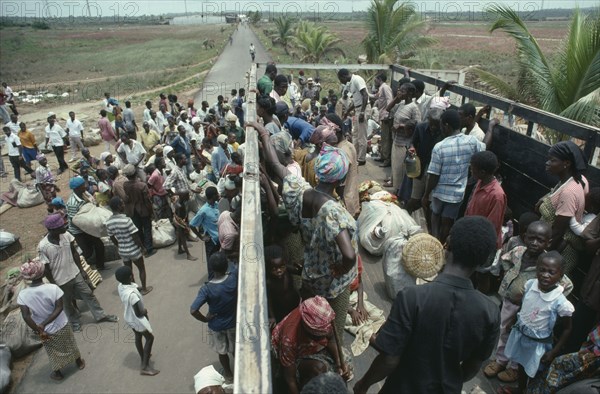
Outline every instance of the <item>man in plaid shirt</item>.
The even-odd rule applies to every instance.
[[[485,144],[470,135],[466,135],[460,132],[460,118],[458,112],[454,110],[445,110],[440,120],[442,133],[446,137],[433,148],[431,161],[428,170],[428,176],[425,193],[422,202],[423,208],[428,209],[431,202],[432,217],[431,222],[431,231],[434,236],[444,243],[457,216],[464,196],[471,157],[475,152],[485,151]]]

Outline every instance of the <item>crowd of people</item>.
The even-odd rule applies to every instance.
[[[370,386],[386,378],[381,393],[458,392],[495,352],[495,357],[482,371],[507,383],[518,382],[518,387],[501,387],[501,392],[552,392],[597,373],[600,366],[600,218],[600,188],[591,188],[583,173],[587,166],[583,152],[571,141],[560,142],[550,148],[545,169],[560,182],[515,224],[498,174],[499,162],[493,150],[494,118],[484,132],[478,122],[490,112],[468,103],[452,110],[444,88],[429,97],[422,82],[405,77],[391,88],[384,72],[378,74],[370,88],[362,77],[343,68],[336,73],[342,88],[339,99],[333,90],[322,96],[320,83],[300,72],[299,86],[270,63],[255,87],[257,121],[248,121],[244,89],[232,90],[230,99],[220,96],[212,106],[204,100],[198,110],[192,99],[183,107],[175,96],[160,94],[156,113],[151,100],[146,102],[140,129],[129,101],[123,109],[107,92],[97,122],[106,149],[97,159],[80,144],[83,129],[72,111],[64,131],[53,113],[49,113],[46,140],[58,159],[60,173],[66,170],[64,143],[69,139],[75,176],[68,181],[71,192],[65,204],[44,156],[28,139],[26,124],[16,127],[17,117],[4,127],[16,179],[22,168],[33,174],[48,206],[47,234],[40,243],[38,256],[20,269],[33,286],[20,298],[24,319],[43,339],[53,370],[52,379],[61,379],[60,369],[72,361],[84,367],[71,330],[81,330],[73,294],[79,294],[97,321],[115,321],[117,317],[106,315],[87,285],[79,254],[97,270],[105,269],[103,240],[80,229],[73,220],[86,204],[105,206],[113,213],[104,224],[124,263],[115,273],[126,322],[134,331],[143,375],[157,375],[149,363],[154,338],[142,297],[151,291],[143,259],[154,254],[152,220],[168,219],[175,229],[178,252],[195,261],[187,242],[201,240],[205,244],[208,279],[191,305],[190,315],[208,325],[210,347],[217,353],[223,372],[205,369],[196,376],[196,392],[218,392],[234,377],[230,357],[235,351],[237,289],[242,209],[241,196],[244,170],[245,126],[258,131],[260,148],[260,197],[275,386],[287,393],[312,392],[315,382],[330,379],[331,387],[354,379],[353,358],[345,345],[343,332],[348,315],[357,327],[370,317],[364,306],[358,238],[360,210],[358,173],[370,154],[391,170],[391,178],[382,183],[397,197],[398,204],[412,214],[422,211],[430,234],[446,246],[445,269],[430,283],[400,290],[385,324],[368,341],[379,353],[364,376],[356,377],[354,393],[366,393]],[[593,261],[585,280],[575,286],[569,277],[575,268]],[[499,308],[488,296],[496,285],[503,304]],[[407,158],[419,158],[420,172],[408,167]],[[350,305],[350,293],[359,291],[358,303]],[[575,291],[579,298],[575,305],[566,298]],[[140,285],[134,281],[133,264],[138,268]],[[39,162],[35,172],[29,165],[33,158]],[[68,356],[55,353],[63,345]],[[216,384],[202,386],[203,378]],[[41,284],[44,275],[51,284]]]

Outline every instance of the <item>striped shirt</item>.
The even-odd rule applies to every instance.
[[[439,181],[437,185],[433,190],[432,197],[448,203],[457,203],[462,201],[464,196],[468,175],[471,157],[475,153],[485,150],[485,145],[472,136],[459,133],[460,134],[450,136],[438,143],[433,148],[431,161],[427,173],[439,176]]]
[[[86,201],[80,198],[74,193],[73,192],[67,201],[66,208],[68,219],[68,231],[73,235],[84,233],[81,229],[74,225],[72,221],[74,216],[78,213],[80,209],[86,202]]]
[[[117,239],[118,243],[118,250],[121,257],[125,261],[138,258],[141,254],[141,248],[135,243],[132,234],[139,232],[137,228],[133,223],[132,219],[121,213],[122,214],[113,214],[105,223],[108,235]]]

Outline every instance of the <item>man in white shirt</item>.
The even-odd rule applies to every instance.
[[[8,86],[6,82],[2,82],[2,85],[4,89],[4,93],[6,96],[6,102],[10,108],[13,113],[13,114],[18,115],[18,113],[14,99],[14,94],[12,88]]]
[[[343,84],[348,84],[348,91],[352,96],[352,101],[349,107],[345,112],[343,118],[349,115],[351,111],[355,110],[356,119],[353,123],[352,137],[357,153],[358,166],[366,164],[367,138],[367,123],[365,113],[368,102],[368,98],[367,87],[364,79],[356,74],[352,74],[346,69],[340,69],[337,74],[339,81]]]
[[[102,101],[101,109],[108,111],[106,112],[112,114],[113,112],[113,106],[109,101],[110,97],[110,93],[106,92],[104,94],[104,98]]]
[[[382,162],[381,167],[391,167],[391,161],[392,138],[391,131],[391,120],[388,119],[389,113],[386,108],[393,99],[393,93],[391,87],[386,83],[387,77],[385,73],[380,73],[375,78],[375,85],[378,89],[376,94],[372,97],[376,99],[375,107],[379,110],[379,116],[378,121],[381,128],[380,161]]]
[[[161,136],[164,131],[165,126],[168,124],[167,119],[168,118],[170,114],[166,111],[166,107],[162,103],[159,107],[159,111],[156,114],[156,118],[155,120],[157,125],[159,129],[159,134],[160,132]]]
[[[76,249],[74,236],[67,232],[67,228],[64,223],[64,218],[59,214],[53,214],[46,217],[44,224],[49,233],[39,242],[38,250],[41,261],[45,263],[45,275],[50,282],[59,286],[64,293],[63,300],[64,311],[72,325],[74,331],[81,331],[81,326],[79,313],[74,310],[73,304],[76,295],[86,303],[96,322],[117,322],[118,318],[114,315],[107,315],[85,281],[89,278],[82,268],[79,254]]]
[[[209,105],[207,101],[202,101],[201,106],[201,108],[197,110],[196,115],[200,120],[201,122],[205,122],[204,121],[209,112]]]
[[[150,113],[152,110],[152,102],[148,100],[148,101],[144,102],[146,107],[143,112],[143,121],[149,121],[151,118]]]
[[[181,113],[180,114],[180,119],[178,123],[178,126],[183,126],[186,132],[186,135],[189,137],[193,131],[193,129],[192,125],[188,122],[188,116],[187,112],[183,112]]]
[[[5,124],[5,126],[8,126],[14,134],[18,134],[20,130],[19,122],[18,120],[18,116],[14,114],[10,115],[10,117],[11,121]]]
[[[293,74],[292,74],[288,76],[288,93],[291,100],[292,104],[289,108],[294,108],[296,101],[300,100],[299,93],[299,88],[297,84],[293,81]]]
[[[75,114],[72,110],[69,114],[69,118],[66,123],[67,130],[66,131],[69,136],[69,139],[71,143],[71,159],[68,161],[71,162],[77,160],[77,153],[82,151],[85,148],[82,142],[83,136],[83,131],[84,129],[82,124],[79,120],[75,118]]]
[[[147,121],[147,122],[150,127],[150,129],[155,130],[160,136],[163,133],[158,125],[158,121],[156,112],[151,110],[150,113],[150,120]]]
[[[189,138],[192,148],[192,152],[197,159],[200,160],[199,151],[200,148],[205,135],[202,123],[199,117],[193,117],[192,122],[193,128],[191,133],[187,134],[188,139]]]
[[[147,152],[139,142],[135,140],[129,138],[127,134],[121,134],[121,144],[117,150],[119,156],[124,164],[132,164],[135,168],[136,166],[137,174],[141,181],[146,182],[146,176],[143,165],[145,156]]]
[[[465,103],[459,108],[458,112],[460,119],[461,132],[467,135],[471,135],[475,137],[478,141],[483,142],[485,137],[485,132],[483,132],[476,121],[476,110],[475,106],[471,103]]]
[[[431,101],[431,96],[425,93],[424,94],[425,85],[423,81],[414,79],[416,80],[411,81],[416,89],[416,98],[415,102],[419,108],[421,115],[421,122],[424,122],[428,120],[427,114]]]
[[[67,133],[63,130],[61,126],[57,124],[56,120],[56,116],[53,112],[49,112],[47,118],[48,124],[45,129],[45,134],[46,138],[45,143],[46,148],[51,147],[55,154],[59,165],[59,169],[57,172],[58,175],[62,174],[67,168],[68,170],[68,166],[64,159],[64,143],[63,138],[67,136]]]
[[[14,171],[14,178],[21,182],[20,169],[21,167],[24,168],[29,175],[32,175],[34,172],[26,163],[22,155],[22,148],[20,140],[18,136],[14,133],[11,130],[8,126],[4,126],[3,131],[5,135],[5,143],[8,148],[8,154],[10,162],[13,167]]]

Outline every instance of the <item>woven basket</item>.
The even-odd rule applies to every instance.
[[[434,276],[439,273],[444,263],[444,252],[442,244],[434,237],[425,233],[420,233],[411,237],[405,245],[402,252],[402,260],[404,268],[408,273],[416,278],[426,279]]]

